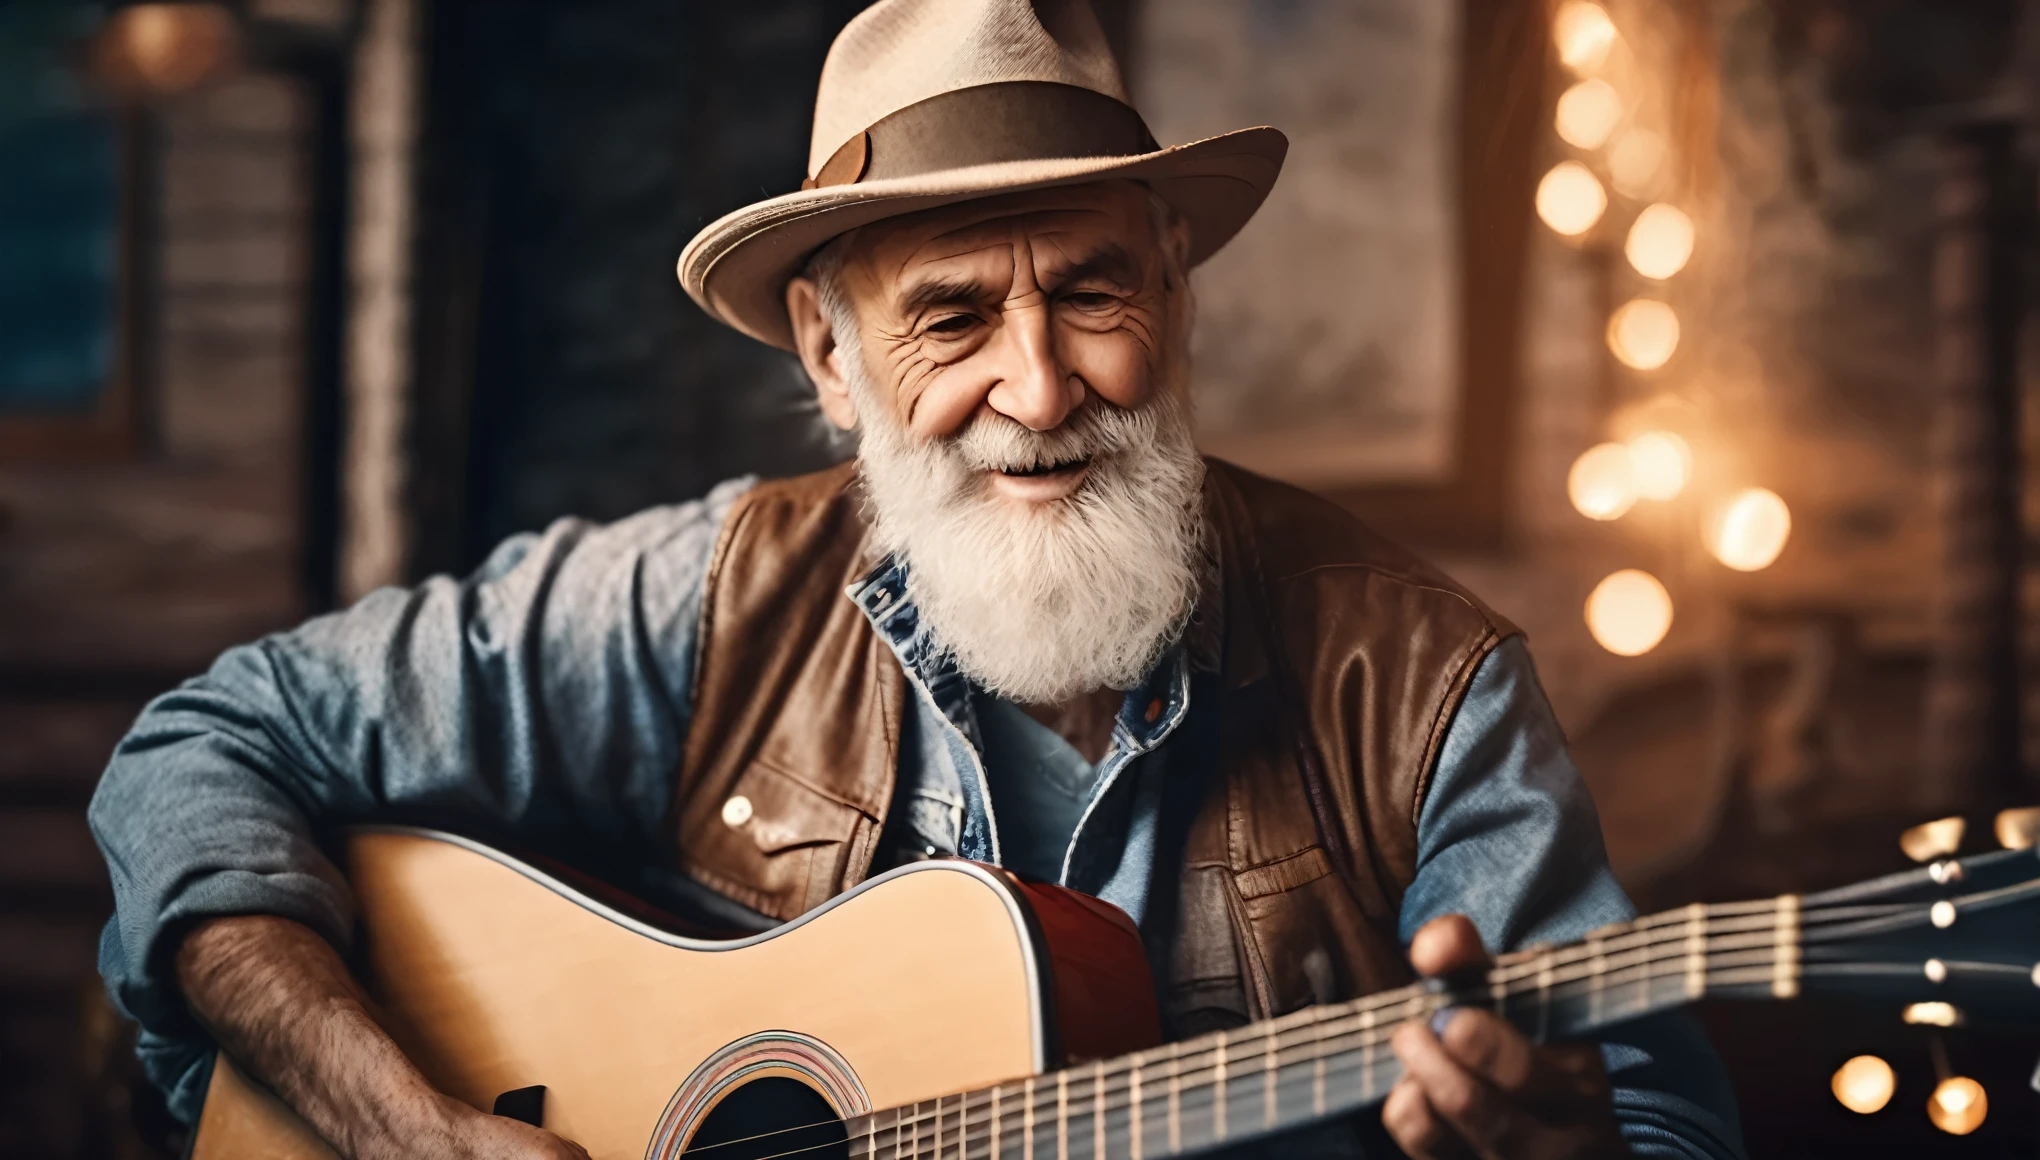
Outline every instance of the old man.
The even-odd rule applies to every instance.
[[[823,69],[806,185],[711,224],[681,255],[682,283],[715,318],[800,356],[827,420],[858,434],[855,463],[805,479],[727,482],[702,499],[601,527],[570,520],[502,545],[474,575],[375,593],[351,609],[225,654],[210,672],[152,704],[116,753],[91,810],[117,889],[101,961],[112,995],[143,1027],[143,1060],[181,1115],[194,1113],[216,1043],[348,1156],[571,1157],[574,1144],[438,1094],[393,1044],[346,967],[351,898],[320,840],[340,824],[399,817],[517,843],[753,929],[788,920],[901,860],[957,854],[1104,897],[1140,925],[1171,1033],[1184,1036],[1465,968],[1493,949],[1574,937],[1631,913],[1605,862],[1597,822],[1515,630],[1473,597],[1322,500],[1198,456],[1188,414],[1189,270],[1238,232],[1276,181],[1286,141],[1266,127],[1160,149],[1135,111],[1084,0],[882,0],[845,29]],[[1738,1156],[1734,1109],[1712,1056],[1683,1023],[1644,1022],[1605,1044],[1536,1045],[1494,1016],[1465,1009],[1396,1033],[1402,1078],[1374,1122],[1341,1123],[1277,1144],[1284,1154],[1388,1154],[1381,1130],[1418,1157]]]

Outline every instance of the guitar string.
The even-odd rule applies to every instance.
[[[895,1122],[866,1125],[850,1143],[859,1148],[865,1147],[864,1138],[872,1131],[897,1135],[932,1119],[936,1112],[918,1110],[926,1103],[939,1103],[943,1115],[967,1116],[970,1111],[988,1106],[985,1100],[971,1098],[989,1093],[988,1089],[981,1093],[961,1093],[896,1109],[887,1109],[857,1117],[846,1128],[889,1111],[897,1113]],[[1329,1046],[1328,1055],[1350,1055],[1357,1050],[1376,1052],[1385,1049],[1400,1021],[1368,1031],[1345,1031],[1323,1036],[1323,1042]],[[1268,1065],[1264,1051],[1250,1071],[1239,1073],[1242,1079],[1251,1079],[1272,1070],[1278,1073],[1277,1083],[1283,1082],[1279,1072],[1317,1058],[1310,1056],[1283,1058],[1283,1053],[1311,1046],[1307,1044],[1278,1044],[1275,1062]],[[1434,1010],[1450,997],[1405,987],[1410,994],[1390,1006],[1417,1007],[1408,1017],[1414,1018]],[[1710,970],[1710,975],[1732,972],[1754,975],[1746,980],[1717,979],[1714,985],[1737,985],[1742,982],[1763,982],[1769,980],[1768,967],[1760,964],[1753,967],[1737,966]],[[1655,982],[1659,978],[1681,977],[1685,973],[1683,966],[1678,970],[1649,971],[1643,978],[1612,982],[1610,987],[1627,987]],[[1579,983],[1592,980],[1586,975],[1577,975],[1555,985],[1560,992],[1556,997],[1561,1002],[1579,998],[1582,993]],[[1129,1103],[1114,1101],[1111,1097],[1127,1089],[1115,1088],[1108,1091],[1103,1109],[1105,1113],[1130,1107]],[[753,1140],[766,1136],[825,1126],[842,1121],[827,1121],[744,1138]],[[1628,964],[1605,974],[1623,975],[1651,967],[1649,962]],[[726,1141],[699,1149],[690,1149],[685,1155],[699,1155],[742,1141]],[[904,1141],[886,1141],[880,1146],[895,1148],[898,1155],[920,1155],[904,1151]],[[989,1132],[982,1134],[966,1133],[968,1145],[991,1139]],[[1198,1073],[1213,1070],[1207,1066],[1181,1073],[1194,1080]],[[1053,1099],[1036,1101],[1036,1111],[1047,1111]],[[1334,1065],[1346,1070],[1356,1066],[1356,1062],[1337,1060]],[[1038,1116],[1037,1129],[1053,1121],[1053,1117]],[[1207,1087],[1198,1087],[1188,1094],[1194,1098],[1208,1091]],[[1018,1134],[1015,1129],[1000,1132],[1002,1139]],[[1326,1024],[1348,1022],[1344,1018],[1320,1021]],[[811,1149],[795,1149],[778,1155],[790,1155]],[[1345,1041],[1359,1039],[1357,1047]],[[1045,1077],[1037,1077],[1037,1087],[1047,1087],[1038,1081]],[[1508,997],[1519,997],[1528,992],[1520,992]],[[1078,1115],[1094,1114],[1086,1109]],[[958,1100],[953,1108],[950,1100]],[[1085,1070],[1095,1070],[1095,1064]],[[1143,1060],[1144,1065],[1155,1061]]]
[[[1510,985],[1550,971],[1540,989],[1574,988],[1582,981],[1603,980],[1603,989],[1681,973],[1668,971],[1646,980],[1607,982],[1608,977],[1634,971],[1658,960],[1646,952],[1678,945],[1681,949],[1674,959],[1691,957],[1684,945],[1696,917],[1706,923],[1707,956],[1770,947],[1775,941],[1776,920],[1782,900],[1764,902],[1712,904],[1698,910],[1669,911],[1609,927],[1565,948],[1514,951],[1497,959],[1488,981],[1504,985],[1503,1003],[1529,992],[1512,990]],[[1428,997],[1427,1011],[1441,1004],[1418,984],[1330,1008],[1311,1008],[1255,1025],[1245,1038],[1277,1037],[1277,1054],[1298,1045],[1281,1045],[1280,1037],[1300,1025],[1322,1034],[1326,1028]],[[1216,1051],[1232,1032],[1181,1041],[1143,1053],[1142,1067]],[[959,1099],[958,1115],[988,1106],[990,1088],[942,1097]],[[1879,907],[1849,906],[1832,908],[1853,919],[1869,908],[1887,913],[1917,909],[1923,919],[1926,908],[1903,903]],[[1818,908],[1798,913],[1801,942],[1809,932],[1803,928],[1833,920]],[[699,1153],[738,1143],[820,1126],[811,1123],[705,1147]],[[1108,1072],[1108,1096],[1126,1087],[1109,1082],[1130,1074],[1132,1064],[1114,1064]],[[928,1113],[901,1118],[879,1130],[900,1130],[933,1117]],[[1052,1105],[1053,1099],[1035,1099],[1033,1107],[1037,1114]],[[1645,952],[1643,961],[1610,966],[1618,958],[1632,958]],[[1595,959],[1603,960],[1602,968],[1575,969]],[[1183,1075],[1193,1078],[1212,1067],[1199,1067]],[[859,1116],[856,1120],[900,1109],[884,1109]]]

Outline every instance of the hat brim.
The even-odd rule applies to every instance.
[[[1190,233],[1192,266],[1203,261],[1232,238],[1256,212],[1277,180],[1287,149],[1287,137],[1272,127],[1254,127],[1146,154],[1007,162],[795,192],[744,207],[707,226],[690,241],[678,259],[678,276],[689,295],[711,316],[756,339],[789,351],[794,345],[784,302],[785,288],[815,250],[845,232],[884,219],[982,197],[1111,179],[1141,180],[1185,217]]]

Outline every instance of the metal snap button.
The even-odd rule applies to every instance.
[[[731,797],[725,802],[721,810],[721,820],[732,829],[742,827],[753,817],[754,811],[752,803],[746,796],[739,794]]]

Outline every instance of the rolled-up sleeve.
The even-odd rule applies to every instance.
[[[599,843],[624,856],[656,842],[685,736],[701,586],[724,516],[751,481],[734,479],[700,501],[652,510],[605,527],[569,520],[504,543],[473,576],[375,592],[347,610],[224,653],[209,671],[149,705],[116,751],[91,802],[90,823],[110,868],[116,909],[101,938],[100,968],[114,1001],[141,1024],[142,1063],[182,1116],[196,1112],[211,1046],[184,1008],[165,958],[177,934],[195,919],[236,914],[273,914],[301,921],[344,948],[354,921],[348,887],[322,845],[335,826],[378,819],[437,824],[547,849]]]
[[[1571,758],[1521,637],[1505,640],[1482,662],[1449,728],[1418,819],[1418,870],[1401,908],[1400,933],[1406,945],[1425,922],[1451,912],[1468,915],[1491,950],[1513,950],[1532,943],[1575,941],[1596,927],[1634,917],[1634,908],[1608,866],[1596,810]],[[1743,1155],[1735,1101],[1719,1059],[1688,1017],[1669,1012],[1625,1024],[1601,1038],[1614,1085],[1616,1117],[1634,1155],[1739,1160]]]

